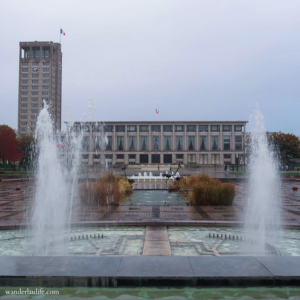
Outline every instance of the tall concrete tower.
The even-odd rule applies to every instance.
[[[55,130],[61,130],[61,112],[62,90],[62,60],[61,43],[46,42],[36,42],[20,42],[19,67],[19,83],[18,106],[18,136],[30,135],[34,134],[38,114],[43,106],[43,100],[50,105],[51,116],[53,117]]]

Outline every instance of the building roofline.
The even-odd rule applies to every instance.
[[[103,123],[107,124],[112,123],[247,123],[250,121],[76,121],[73,123],[87,123],[85,124]],[[64,121],[65,123],[68,121]]]

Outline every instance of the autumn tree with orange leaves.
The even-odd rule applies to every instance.
[[[1,160],[4,165],[6,161],[13,162],[19,161],[23,155],[18,151],[19,147],[18,140],[17,140],[15,132],[12,128],[6,125],[0,125],[0,162]]]

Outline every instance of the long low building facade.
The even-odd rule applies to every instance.
[[[161,122],[157,121],[149,122],[143,122],[128,121],[124,122],[76,122],[70,130],[82,133],[82,147],[81,160],[82,164],[93,165],[103,165],[107,164],[112,165],[129,164],[136,165],[181,164],[193,166],[206,165],[241,164],[245,163],[245,153],[246,127],[247,121],[169,121]]]

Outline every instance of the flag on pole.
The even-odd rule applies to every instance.
[[[159,112],[156,108],[155,112],[158,114]]]
[[[158,151],[158,141],[156,137],[155,142],[156,148]]]
[[[65,32],[61,29],[60,28],[60,33],[63,35],[65,35]]]

